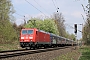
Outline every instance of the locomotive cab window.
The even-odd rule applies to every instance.
[[[22,30],[22,34],[27,34],[27,30]]]
[[[33,34],[33,30],[28,30],[28,34]]]
[[[33,30],[22,30],[22,34],[33,34]]]

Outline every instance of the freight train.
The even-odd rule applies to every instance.
[[[27,47],[31,49],[31,48],[35,49],[36,48],[44,47],[45,48],[50,47],[54,47],[67,46],[72,46],[73,45],[74,46],[78,44],[74,41],[60,36],[56,35],[52,33],[44,32],[46,31],[39,30],[36,28],[25,28],[21,30],[20,35],[20,46],[23,48],[27,48]]]

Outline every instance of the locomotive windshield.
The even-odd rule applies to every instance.
[[[27,30],[22,30],[22,34],[27,34]]]
[[[33,34],[33,30],[22,30],[22,34]]]
[[[28,30],[28,34],[32,34],[33,32],[33,30]]]

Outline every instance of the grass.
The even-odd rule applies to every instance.
[[[77,60],[80,54],[79,50],[73,50],[73,51],[68,53],[55,58],[55,59],[52,60]]]
[[[57,57],[53,60],[77,60],[79,58],[79,60],[90,60],[90,46],[85,46],[81,47],[79,50],[75,50],[64,55],[62,55],[58,57]],[[80,54],[80,52],[81,53],[81,57]],[[80,58],[78,57],[80,56]]]
[[[82,54],[79,60],[90,60],[90,46],[84,46],[84,47],[80,49],[80,50]]]
[[[0,45],[0,51],[11,50],[15,50],[20,49],[19,44],[19,42],[18,41],[14,41],[13,43],[1,44]]]

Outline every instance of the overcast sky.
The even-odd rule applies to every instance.
[[[85,6],[87,6],[88,2],[88,0],[80,0],[82,1],[78,0],[25,0],[27,1],[24,0],[19,1],[21,0],[12,0],[13,5],[16,12],[14,15],[16,19],[16,23],[19,24],[23,22],[24,17],[23,17],[24,15],[26,20],[30,18],[31,17],[41,17],[42,18],[44,16],[51,16],[55,11],[56,13],[56,9],[55,6],[58,7],[59,7],[59,12],[61,12],[63,14],[65,21],[66,24],[69,24],[65,26],[67,27],[66,28],[69,33],[74,33],[74,29],[70,28],[68,25],[73,26],[74,26],[75,22],[76,23],[78,24],[78,28],[80,30],[82,30],[82,26],[79,25],[80,24],[84,23],[84,21],[81,15],[81,13],[84,17],[85,18],[86,18],[85,14],[81,5],[82,4]],[[78,33],[78,39],[82,38],[81,37],[81,33],[79,31]],[[28,1],[30,3],[25,2]],[[30,5],[31,4],[33,5]]]

